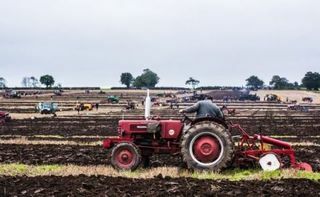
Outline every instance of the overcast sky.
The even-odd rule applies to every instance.
[[[320,71],[320,0],[314,0],[196,0],[85,0],[0,0],[0,75],[6,79],[9,86],[20,86],[23,76],[40,76],[44,74],[50,74],[64,86],[120,86],[119,80],[121,72],[130,72],[136,77],[145,68],[149,68],[158,74],[160,78],[159,86],[183,86],[187,78],[191,76],[199,80],[201,85],[244,85],[247,78],[254,73],[268,83],[274,74],[286,77],[291,81],[300,81],[307,71]]]

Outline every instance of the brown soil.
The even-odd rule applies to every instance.
[[[108,158],[106,150],[99,146],[85,146],[63,145],[28,145],[6,144],[0,144],[0,163],[20,163],[37,165],[38,164],[69,164],[88,165],[92,165],[105,164]]]
[[[65,164],[88,165],[109,165],[110,163],[109,159],[110,157],[108,152],[100,146],[86,146],[64,145],[30,145],[8,144],[0,144],[0,163],[20,163],[37,165],[38,164]],[[297,160],[310,163],[315,171],[320,171],[320,147],[314,146],[295,146]],[[151,159],[151,167],[166,166],[182,166],[182,161],[180,156],[163,155],[154,155]]]
[[[116,128],[119,120],[113,119],[103,119],[91,118],[87,119],[77,118],[70,119],[68,118],[64,119],[46,118],[40,118],[42,119],[29,120],[31,119],[19,120],[14,120],[5,124],[5,125],[0,127],[0,135],[22,135],[26,136],[35,135],[59,135],[63,136],[84,135],[100,135],[104,136],[109,135],[116,135]]]
[[[107,136],[117,135],[117,127],[119,119],[117,118],[99,117],[91,117],[81,118],[74,117],[72,118],[40,118],[33,120],[28,119],[14,120],[5,124],[6,125],[0,127],[0,135],[22,135],[26,136],[37,135],[59,135],[63,136],[84,135],[98,135]],[[234,123],[240,124],[249,134],[260,133],[260,132],[265,135],[286,135],[309,136],[313,136],[320,135],[320,115],[303,118],[284,117],[276,119],[272,117],[266,117],[252,118],[248,117],[231,119]],[[239,134],[236,130],[233,134]]]
[[[51,141],[67,141],[79,143],[88,143],[97,142],[101,142],[106,138],[104,137],[97,136],[83,137],[56,137],[44,136],[40,137],[32,136],[25,136],[21,137],[15,136],[0,136],[0,140],[19,140],[21,139],[31,141],[44,141],[42,140]]]
[[[88,165],[110,165],[110,156],[108,151],[102,148],[102,146],[86,146],[64,145],[34,145],[4,144],[0,144],[0,163],[19,163],[36,165],[41,164],[65,164]],[[179,156],[163,155],[155,155],[150,158],[152,167],[165,166],[181,166],[181,159]]]
[[[153,179],[133,179],[117,177],[97,176],[87,176],[82,175],[74,177],[72,176],[62,177],[51,176],[29,177],[0,177],[0,195],[3,196],[240,196],[316,196],[320,195],[320,182],[302,179],[290,179],[261,181],[244,181],[234,182],[223,180],[216,181],[214,180],[203,180],[188,178],[175,178],[163,177],[159,175]]]
[[[314,171],[320,171],[320,147],[318,146],[295,146],[294,148],[296,151],[296,157],[298,161],[305,162],[309,163],[313,168]]]

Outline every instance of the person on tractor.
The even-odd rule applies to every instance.
[[[206,100],[199,101],[192,106],[188,108],[180,110],[179,112],[182,113],[192,113],[196,112],[196,118],[202,118],[206,117],[217,118],[223,119],[224,117],[223,113],[220,109],[216,104],[211,101],[213,100],[204,99]]]

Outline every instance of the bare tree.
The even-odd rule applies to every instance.
[[[189,79],[184,83],[187,85],[191,85],[193,90],[195,90],[196,86],[200,83],[200,81],[195,79],[191,77],[189,77]]]
[[[25,87],[38,87],[39,83],[38,79],[33,76],[29,77],[24,77],[22,81],[22,85]]]
[[[33,76],[30,77],[32,87],[38,87],[39,83],[38,79]]]
[[[28,77],[23,77],[22,82],[21,82],[23,87],[30,87],[30,78]]]
[[[6,86],[6,80],[2,77],[0,77],[0,88],[5,88]]]

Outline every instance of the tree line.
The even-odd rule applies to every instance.
[[[23,77],[22,81],[21,83],[23,87],[36,88],[40,86],[40,84],[45,85],[47,89],[48,88],[51,88],[55,83],[54,77],[50,75],[47,74],[42,76],[41,75],[40,79],[37,78],[33,76],[29,77]],[[0,88],[6,88],[6,80],[2,77],[0,77]],[[56,84],[57,87],[61,87],[61,84],[57,83],[59,84]]]
[[[301,81],[301,85],[296,81],[292,83],[286,78],[278,75],[273,76],[269,83],[269,88],[277,89],[281,90],[282,89],[299,89],[304,87],[308,90],[319,90],[320,86],[320,74],[317,72],[313,72],[309,71],[311,72],[307,72]],[[120,82],[128,88],[133,87],[139,88],[143,87],[150,88],[154,87],[158,83],[159,79],[158,75],[149,69],[144,69],[142,74],[136,78],[133,77],[131,73],[127,72],[126,73],[122,73],[120,78]],[[253,75],[246,79],[246,85],[248,88],[259,89],[266,87],[264,81],[260,79],[257,76]],[[191,77],[185,81],[185,85],[190,85],[194,90],[200,81]]]
[[[143,70],[143,73],[135,78],[133,76],[131,73],[127,72],[121,74],[120,79],[121,84],[126,85],[127,88],[133,87],[138,88],[151,88],[155,87],[158,83],[160,79],[156,73],[147,68]]]
[[[275,89],[296,89],[305,88],[308,90],[319,90],[320,86],[320,74],[317,72],[310,72],[312,71],[306,73],[302,79],[300,84],[296,81],[292,83],[286,78],[278,75],[274,75],[267,86],[264,81],[257,76],[253,75],[246,79],[246,86],[250,88],[256,89],[260,89],[265,87],[269,87]],[[139,88],[151,88],[155,87],[158,83],[160,79],[158,75],[150,69],[145,68],[140,76],[134,77],[131,73],[127,72],[121,73],[120,79],[120,83],[124,85],[128,88],[132,87]],[[53,76],[47,74],[40,77],[40,79],[33,76],[29,77],[23,77],[22,82],[22,86],[27,87],[36,88],[41,84],[46,86],[46,88],[51,88],[55,84],[55,80]],[[194,90],[200,81],[191,77],[185,81],[185,85],[190,85]],[[2,77],[0,77],[0,88],[6,88],[6,80]],[[61,84],[57,83],[55,87],[61,87]]]
[[[274,75],[269,83],[270,88],[281,90],[286,89],[299,89],[303,87],[307,89],[308,90],[319,90],[320,86],[320,74],[317,72],[311,72],[311,71],[306,73],[304,77],[302,79],[300,84],[296,81],[292,83],[286,78],[278,75]],[[260,79],[257,76],[253,75],[246,79],[247,84],[245,85],[251,88],[258,89],[265,87],[265,85],[264,81]]]

